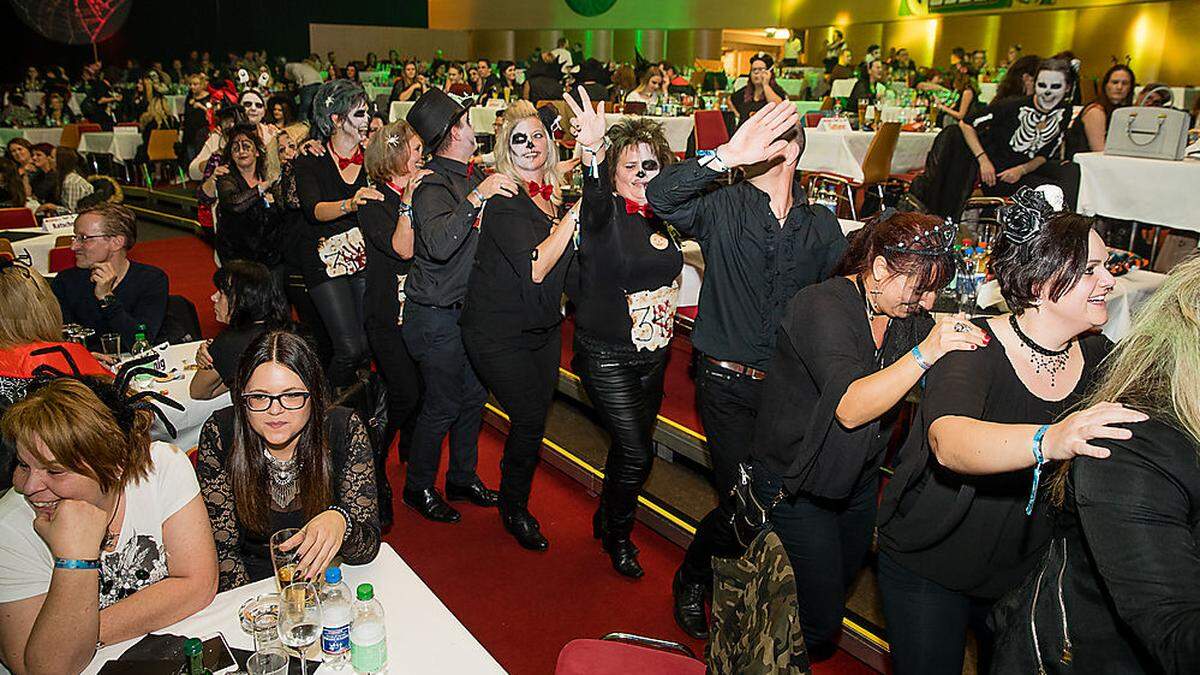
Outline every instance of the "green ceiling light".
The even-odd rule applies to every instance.
[[[587,17],[592,17],[600,15],[607,11],[615,4],[616,0],[566,0],[566,4],[571,10],[580,15]]]

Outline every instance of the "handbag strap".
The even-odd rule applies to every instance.
[[[1126,133],[1131,143],[1140,147],[1146,147],[1155,141],[1159,135],[1166,120],[1164,115],[1157,116],[1157,126],[1153,131],[1136,129],[1133,128],[1133,124],[1137,117],[1136,113],[1127,116]],[[1135,134],[1151,136],[1145,142],[1139,143],[1134,136]]]

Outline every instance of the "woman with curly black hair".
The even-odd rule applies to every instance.
[[[578,89],[581,105],[566,97],[575,114],[572,122],[585,166],[578,250],[579,284],[573,298],[577,307],[573,365],[612,439],[607,459],[601,504],[594,517],[594,533],[609,554],[616,572],[635,579],[643,575],[631,537],[638,495],[649,476],[653,457],[652,431],[663,395],[663,384],[679,288],[682,254],[674,235],[646,204],[645,185],[675,158],[658,123],[638,116],[617,124],[606,134],[602,103],[594,106],[583,86]]]

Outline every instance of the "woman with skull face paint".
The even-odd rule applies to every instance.
[[[1071,118],[1072,110],[1069,99],[1074,85],[1074,73],[1068,61],[1050,59],[1042,62],[1036,74],[1034,95],[997,101],[984,110],[959,123],[964,139],[978,162],[980,180],[985,195],[1008,197],[1024,186],[1034,187],[1045,184],[1054,184],[1063,187],[1064,178],[1057,162],[1052,161],[1058,154]],[[1068,204],[1073,204],[1073,195],[1068,193]]]
[[[670,231],[646,204],[645,185],[675,158],[658,123],[644,117],[615,124],[606,137],[602,102],[594,107],[584,87],[579,87],[579,105],[570,96],[566,99],[574,114],[572,125],[577,143],[583,148],[584,179],[578,243],[579,282],[573,298],[577,309],[573,366],[612,439],[605,468],[605,482],[592,526],[618,573],[635,579],[644,575],[631,536],[638,496],[651,470],[653,454],[652,432],[663,394],[663,385],[682,268],[682,252]]]
[[[557,378],[560,353],[561,300],[580,205],[561,218],[556,217],[561,198],[556,176],[557,152],[551,137],[532,104],[522,100],[506,109],[496,151],[498,172],[526,187],[511,198],[497,195],[488,200],[479,224],[479,240],[460,323],[467,353],[482,383],[490,389],[511,419],[501,465],[500,508],[503,525],[525,548],[543,552],[549,545],[526,506]]]
[[[369,118],[366,95],[361,86],[346,80],[335,80],[322,85],[314,99],[314,138],[325,145],[326,152],[319,156],[301,156],[293,161],[297,196],[306,222],[298,235],[300,265],[309,293],[331,339],[334,354],[327,372],[334,389],[343,389],[355,381],[357,368],[365,364],[368,358],[367,341],[364,326],[364,308],[366,252],[357,217],[357,208],[371,200],[382,200],[382,193],[368,185],[367,174],[363,166],[363,145],[367,136]]]
[[[262,144],[267,153],[261,159],[264,163],[267,178],[273,180],[277,179],[279,175],[280,163],[274,139],[280,130],[267,118],[267,101],[263,94],[254,89],[248,89],[242,92],[239,102],[249,123],[255,125],[259,133]]]

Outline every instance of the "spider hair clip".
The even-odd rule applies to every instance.
[[[31,356],[57,354],[63,357],[72,372],[65,373],[49,365],[40,365],[33,370],[34,381],[27,390],[32,392],[58,379],[69,378],[75,379],[89,388],[113,414],[119,426],[124,429],[132,428],[137,412],[146,411],[158,418],[172,439],[177,438],[177,430],[159,406],[164,406],[183,411],[183,405],[155,391],[146,391],[130,394],[130,383],[134,377],[144,374],[165,378],[165,373],[149,366],[157,359],[157,354],[148,354],[132,359],[121,366],[111,381],[103,377],[83,375],[71,354],[61,344],[30,351]]]
[[[386,142],[389,147],[394,148],[398,147],[400,143],[400,139],[398,135],[393,134],[386,137]]]

